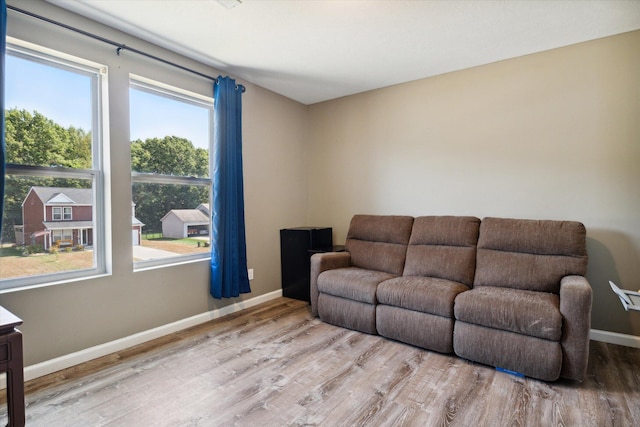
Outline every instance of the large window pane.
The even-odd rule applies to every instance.
[[[6,85],[5,115],[6,155],[7,169],[3,217],[3,229],[0,238],[0,289],[38,283],[52,282],[85,275],[104,272],[104,192],[102,188],[102,168],[100,152],[102,148],[100,94],[106,69],[100,65],[12,39],[8,44],[5,73]]]
[[[210,130],[209,116],[211,107],[196,100],[190,100],[185,96],[172,95],[165,92],[156,92],[147,85],[138,84],[130,89],[130,115],[132,147],[132,171],[180,176],[209,177],[209,164]]]
[[[85,72],[63,67],[52,62],[47,65],[43,59],[35,57],[24,57],[17,52],[6,56],[6,99],[5,103],[7,163],[38,166],[58,166],[87,169],[92,168],[92,83],[93,76]]]
[[[130,92],[131,154],[133,189],[133,223],[132,238],[134,263],[138,267],[143,267],[209,256],[211,214],[209,210],[211,189],[210,174],[210,152],[212,109],[212,100],[201,96],[140,78],[132,79]]]

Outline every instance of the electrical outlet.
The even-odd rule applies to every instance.
[[[254,270],[252,269],[248,269],[248,276],[249,280],[253,280],[254,276]]]

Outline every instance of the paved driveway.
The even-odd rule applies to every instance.
[[[138,245],[133,246],[133,257],[137,260],[144,261],[175,256],[180,254],[172,252]]]

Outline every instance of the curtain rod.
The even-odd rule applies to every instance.
[[[212,77],[197,71],[164,59],[137,49],[128,46],[122,43],[119,43],[101,36],[79,29],[71,26],[19,8],[11,5],[6,5],[7,9],[38,19],[43,21],[83,35],[116,47],[116,54],[119,56],[124,49],[148,58],[199,76],[217,83],[217,78]],[[243,93],[247,90],[243,85],[237,84],[235,89],[240,89]]]

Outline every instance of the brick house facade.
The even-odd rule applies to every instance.
[[[93,189],[88,189],[53,187],[39,187],[33,186],[29,191],[22,205],[23,228],[22,233],[24,244],[40,244],[47,250],[54,246],[64,247],[81,245],[89,248],[94,244],[93,221]],[[132,221],[133,232],[140,233],[143,224],[133,216]]]

